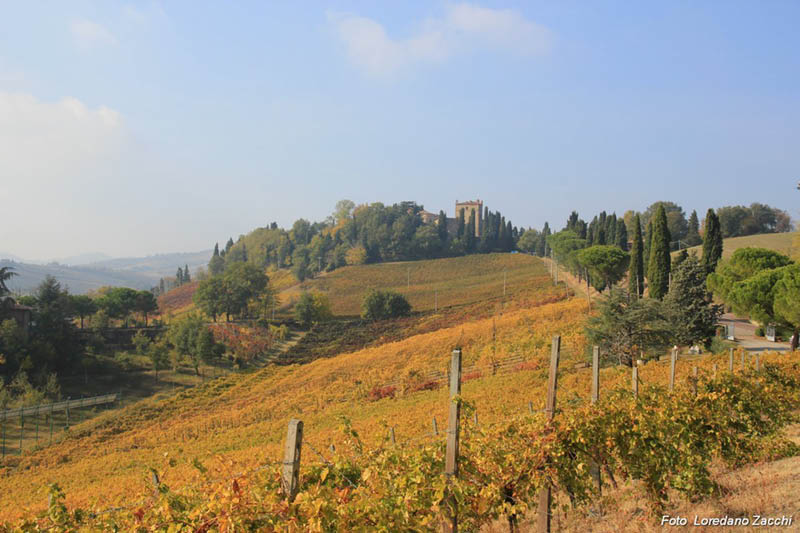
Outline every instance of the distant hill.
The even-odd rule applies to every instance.
[[[727,259],[739,248],[751,247],[764,248],[777,251],[791,257],[792,253],[792,243],[794,238],[798,232],[788,232],[786,233],[771,233],[728,238],[723,240],[723,258]],[[689,253],[696,252],[698,256],[702,256],[702,246],[696,246],[688,249]],[[674,251],[673,256],[678,253]]]
[[[30,293],[48,275],[52,275],[64,286],[68,287],[70,292],[74,294],[82,294],[106,285],[131,287],[137,289],[149,289],[156,284],[159,278],[140,273],[124,272],[86,266],[67,266],[54,263],[43,265],[38,265],[5,260],[0,260],[0,266],[11,266],[17,274],[6,283],[13,292]]]
[[[30,292],[48,275],[52,275],[74,294],[81,294],[105,286],[122,286],[137,289],[149,289],[158,283],[159,278],[174,276],[178,267],[189,266],[191,272],[200,266],[205,266],[213,251],[209,250],[199,252],[162,254],[146,257],[109,259],[88,264],[70,266],[54,262],[46,264],[34,264],[0,258],[0,266],[11,266],[18,275],[11,278],[7,284],[12,291],[26,293]]]
[[[209,249],[197,252],[158,254],[146,257],[118,258],[92,262],[83,266],[111,269],[120,271],[133,272],[155,275],[156,280],[161,277],[174,276],[178,267],[188,265],[192,274],[196,268],[206,266],[212,254],[213,250]]]

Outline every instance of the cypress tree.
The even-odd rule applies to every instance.
[[[704,233],[703,238],[703,250],[701,262],[705,268],[707,273],[713,272],[722,256],[723,246],[723,242],[719,218],[716,214],[713,209],[709,209],[706,216]]]
[[[448,235],[447,226],[447,220],[445,212],[441,209],[437,221],[437,232],[440,239],[443,244],[447,241],[447,233]]]
[[[505,251],[509,252],[514,249],[514,229],[510,220],[506,224],[506,234]]]
[[[652,217],[648,222],[643,238],[644,245],[643,248],[643,255],[644,265],[648,265],[651,246],[652,226]]]
[[[546,257],[549,253],[549,247],[547,243],[547,238],[551,233],[551,231],[548,222],[545,222],[542,232],[542,243],[540,248],[541,250],[540,256]]]
[[[659,206],[652,222],[652,231],[650,253],[648,260],[647,274],[648,278],[649,294],[651,298],[661,300],[667,294],[669,287],[670,259],[670,236],[667,221],[666,213],[663,205]]]
[[[190,272],[189,271],[188,264],[186,264],[184,268],[184,275],[183,273],[185,283],[189,283],[191,280]]]
[[[225,253],[228,253],[234,244],[232,237],[229,237],[229,239],[226,244],[225,249]]]
[[[631,257],[629,265],[629,292],[641,297],[644,290],[644,259],[643,246],[644,248],[640,218],[637,213],[634,218],[634,233],[631,252]]]
[[[457,231],[457,237],[460,239],[464,237],[465,223],[465,211],[462,207],[458,214]]]
[[[181,285],[183,284],[183,271],[181,267],[179,267],[176,273],[176,285],[180,286]]]
[[[215,243],[213,254],[213,257],[218,257],[219,255],[219,248],[218,243]]]
[[[468,253],[473,253],[475,249],[476,239],[475,234],[476,228],[475,211],[471,211],[470,214],[469,221],[466,227],[465,234],[465,248]]]
[[[617,218],[615,213],[612,213],[606,220],[605,235],[606,243],[612,245],[616,243],[616,238]]]
[[[702,239],[699,234],[699,223],[698,216],[696,210],[693,210],[689,218],[688,223],[688,229],[686,238],[687,242],[690,246],[695,246],[701,243]]]
[[[616,224],[615,240],[615,244],[623,250],[627,250],[627,243],[628,239],[627,228],[623,219],[618,217]],[[640,232],[641,234],[641,227]]]

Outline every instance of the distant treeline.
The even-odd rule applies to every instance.
[[[324,221],[312,223],[304,219],[297,220],[290,230],[279,228],[276,223],[255,230],[234,242],[231,238],[222,249],[216,244],[209,264],[208,273],[212,276],[222,275],[232,264],[244,262],[261,267],[290,268],[300,281],[321,272],[328,271],[347,265],[458,256],[474,253],[507,252],[515,249],[521,232],[500,213],[484,210],[479,222],[473,215],[466,219],[463,211],[454,219],[448,219],[442,210],[435,218],[426,222],[423,218],[423,207],[415,202],[403,202],[387,206],[381,203],[356,206],[351,200],[338,201],[334,213]]]

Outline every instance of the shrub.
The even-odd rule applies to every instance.
[[[362,304],[362,310],[361,317],[367,320],[378,320],[408,316],[411,311],[411,307],[405,297],[395,292],[372,290],[366,296]]]
[[[137,353],[141,355],[146,354],[151,341],[148,336],[144,334],[140,329],[132,338],[132,342],[134,346]]]
[[[763,337],[765,334],[764,327],[762,326],[758,326],[755,331],[755,335],[759,337]]]

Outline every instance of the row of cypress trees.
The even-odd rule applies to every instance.
[[[668,293],[671,267],[670,244],[671,240],[665,208],[661,205],[648,224],[646,232],[643,237],[639,213],[634,216],[634,235],[632,240],[631,257],[629,267],[629,290],[631,294],[643,295],[646,278],[650,297],[660,300]],[[705,268],[707,274],[713,272],[722,255],[722,236],[719,218],[713,209],[709,209],[706,216],[701,263]]]

